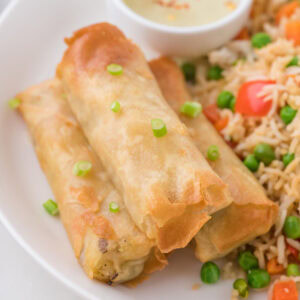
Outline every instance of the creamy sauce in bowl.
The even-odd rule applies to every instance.
[[[186,27],[191,26],[198,26],[215,22],[223,18],[234,11],[237,7],[240,0],[123,0],[128,7],[138,14],[154,22],[170,26]]]

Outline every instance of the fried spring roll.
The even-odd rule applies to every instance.
[[[114,26],[106,23],[101,23],[84,28],[74,33],[73,37],[66,39],[68,48],[57,70],[67,94],[70,106],[83,129],[91,145],[105,166],[119,191],[124,195],[125,204],[136,224],[150,239],[154,239],[162,252],[168,252],[176,248],[184,247],[210,218],[210,214],[228,205],[232,201],[226,186],[214,172],[192,142],[187,129],[167,104],[141,51]],[[151,126],[151,120],[157,118],[163,120],[167,128],[167,134],[159,138],[154,136]],[[116,64],[122,67],[118,74],[111,74],[106,68],[112,64]],[[121,104],[121,110],[116,113],[111,111],[110,106],[115,100]]]
[[[205,154],[210,145],[217,145],[220,152],[220,157],[214,162],[210,163],[214,170],[228,185],[234,201],[231,205],[213,215],[212,219],[205,225],[195,237],[196,245],[195,253],[198,259],[204,262],[213,259],[224,256],[237,247],[269,231],[277,216],[278,206],[267,198],[263,189],[251,172],[248,170],[221,137],[203,114],[193,119],[185,117],[181,114],[181,119],[193,133],[193,138],[194,142],[200,151]],[[161,58],[151,62],[150,65],[153,72],[167,101],[174,110],[179,114],[181,105],[185,102],[191,100],[186,88],[184,78],[180,69],[173,61],[167,58]]]
[[[61,219],[65,227],[77,258],[89,277],[112,283],[118,283],[127,281],[136,277],[144,271],[146,273],[163,267],[167,262],[155,247],[154,242],[148,239],[136,226],[127,212],[122,198],[112,185],[103,167],[87,142],[64,97],[62,86],[58,80],[50,80],[27,90],[18,96],[21,100],[20,111],[29,128],[35,149],[41,166],[44,171],[58,203]],[[75,163],[82,160],[92,162],[92,168],[89,174],[83,177],[73,175],[73,168]],[[110,212],[109,206],[112,201],[119,205],[119,212],[115,213]]]

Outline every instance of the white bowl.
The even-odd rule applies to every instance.
[[[181,27],[173,27],[156,23],[145,18],[136,13],[131,9],[121,0],[107,0],[110,18],[112,22],[127,33],[130,32],[131,35],[140,42],[147,44],[149,47],[162,54],[187,57],[196,56],[206,53],[211,50],[219,47],[231,39],[240,31],[247,21],[252,3],[252,0],[241,0],[237,7],[232,13],[221,19],[213,23],[199,26]]]

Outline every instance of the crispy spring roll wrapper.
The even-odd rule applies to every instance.
[[[181,114],[181,120],[185,123],[192,133],[194,142],[200,151],[205,155],[210,145],[218,145],[220,152],[220,158],[216,161],[210,163],[215,172],[219,175],[228,186],[232,195],[234,202],[229,206],[213,215],[212,219],[205,225],[195,237],[196,245],[195,253],[198,259],[204,262],[213,259],[224,256],[237,247],[269,231],[277,216],[278,210],[278,206],[267,198],[263,189],[251,172],[248,170],[225,142],[208,120],[202,114],[193,119],[185,117]],[[167,58],[160,58],[150,63],[151,68],[156,77],[165,98],[173,109],[179,114],[181,105],[187,101],[191,101],[191,98],[186,88],[184,78],[180,69],[173,61]]]
[[[57,80],[50,80],[31,88],[17,96],[21,99],[20,111],[29,129],[40,164],[58,202],[61,219],[65,227],[77,258],[89,277],[112,283],[119,283],[133,279],[143,272],[147,273],[163,267],[166,263],[163,255],[155,248],[154,241],[149,240],[135,225],[125,207],[123,199],[110,182],[104,168],[87,142],[64,97],[61,83]],[[72,171],[75,163],[82,160],[92,162],[92,170],[86,177],[75,176]],[[110,213],[109,203],[113,201],[119,204],[120,209],[119,213]]]
[[[215,174],[193,143],[185,126],[164,100],[156,81],[141,51],[114,26],[106,23],[100,23],[82,29],[74,33],[73,37],[66,39],[68,47],[56,72],[61,79],[71,108],[82,127],[90,143],[108,171],[115,185],[124,196],[125,204],[136,224],[150,239],[154,239],[162,252],[168,252],[176,248],[184,247],[210,218],[210,214],[228,205],[232,200],[227,188],[220,178]],[[166,123],[168,132],[164,137],[158,138],[154,136],[151,126],[151,119],[160,118]],[[123,75],[111,75],[107,70],[107,66],[113,63],[123,66]],[[121,105],[121,112],[113,113],[110,108],[111,102],[118,100]]]

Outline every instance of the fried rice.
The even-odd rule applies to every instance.
[[[287,22],[294,20],[300,20],[300,5],[288,18],[284,17],[276,24],[275,19],[277,9],[287,1],[283,0],[254,0],[251,18],[247,26],[248,39],[235,39],[219,49],[212,51],[205,57],[201,57],[195,61],[197,68],[196,83],[189,85],[189,89],[194,99],[202,103],[204,107],[216,103],[218,95],[224,90],[230,91],[236,98],[240,87],[245,82],[255,80],[272,80],[273,83],[265,86],[258,96],[263,97],[265,101],[272,100],[272,105],[267,115],[263,117],[247,117],[228,109],[219,109],[220,118],[228,119],[227,125],[220,132],[226,141],[230,142],[235,152],[242,160],[248,155],[252,153],[256,145],[260,143],[267,143],[274,149],[276,158],[270,165],[266,166],[261,161],[258,169],[254,174],[264,188],[269,198],[278,203],[280,208],[278,220],[270,232],[260,237],[243,247],[252,247],[254,255],[258,258],[260,268],[265,268],[268,261],[275,258],[280,265],[287,267],[292,247],[300,252],[300,241],[286,238],[283,233],[283,227],[286,217],[290,215],[300,215],[300,116],[299,112],[290,124],[286,125],[282,120],[279,113],[281,108],[287,105],[299,111],[300,105],[300,65],[296,66],[286,67],[293,57],[297,57],[300,62],[300,46],[287,39],[285,30]],[[258,32],[266,32],[271,38],[273,42],[260,49],[254,49],[251,44],[251,36]],[[210,65],[219,65],[223,70],[221,80],[208,80],[206,74]],[[286,168],[281,158],[287,153],[295,153],[295,158]],[[236,292],[233,292],[232,298],[236,298]]]

